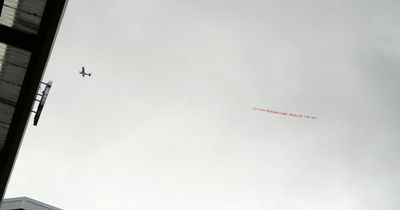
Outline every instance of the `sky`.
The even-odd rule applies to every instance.
[[[400,2],[395,0],[201,0],[163,0],[141,1],[125,0],[106,1],[84,0],[69,2],[43,79],[54,82],[37,128],[29,122],[8,187],[6,197],[27,196],[64,209],[85,210],[139,209],[144,210],[263,210],[267,209],[282,210],[394,210],[400,207],[399,129],[400,85],[398,81],[400,74]],[[252,110],[253,107],[316,116],[314,120],[290,117]],[[78,73],[82,65],[94,75],[82,78]]]

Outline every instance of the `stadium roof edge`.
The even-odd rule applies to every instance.
[[[47,64],[49,56],[53,46],[68,0],[47,0],[45,3],[42,16],[38,26],[37,33],[32,33],[36,28],[28,28],[32,26],[24,28],[22,24],[14,26],[4,26],[4,23],[0,28],[0,42],[13,47],[22,48],[29,51],[30,55],[29,62],[27,65],[25,74],[20,87],[16,86],[19,92],[12,115],[11,122],[7,125],[8,129],[3,145],[0,149],[0,198],[3,198],[12,169],[28,122],[33,104]],[[24,0],[24,2],[30,6],[41,1],[33,0]],[[23,41],[23,37],[30,37],[29,41]],[[13,34],[19,34],[20,37],[13,36]],[[20,0],[16,6],[20,6]],[[4,12],[3,8],[0,9]]]

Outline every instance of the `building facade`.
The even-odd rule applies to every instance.
[[[4,199],[1,204],[0,210],[62,210],[62,209],[49,205],[33,199],[26,197],[16,197],[18,198],[14,198]]]

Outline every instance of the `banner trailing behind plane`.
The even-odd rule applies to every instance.
[[[304,115],[291,113],[275,111],[267,109],[261,108],[253,107],[253,110],[258,111],[271,113],[273,114],[277,114],[287,116],[298,118],[311,119],[318,119],[314,116]]]

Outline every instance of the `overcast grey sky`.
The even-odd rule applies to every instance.
[[[91,209],[190,210],[374,210],[378,209],[395,210],[400,208],[399,154],[400,138],[399,122],[400,60],[400,1],[396,0],[201,0],[159,0],[143,1],[121,0],[110,1],[70,0],[44,78],[55,81],[37,128],[29,125],[5,197],[28,196],[65,209],[84,210]],[[317,120],[300,119],[254,111],[251,107],[257,107],[316,116]],[[90,78],[81,78],[78,72],[83,64],[94,75]]]

